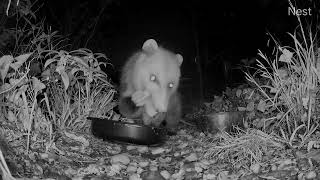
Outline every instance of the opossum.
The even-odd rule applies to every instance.
[[[179,82],[181,74],[181,65],[183,61],[183,57],[179,54],[176,54],[168,50],[158,46],[157,42],[153,39],[149,39],[143,43],[142,49],[132,55],[125,64],[121,72],[120,87],[119,109],[121,114],[129,118],[140,118],[145,125],[149,125],[157,127],[163,125],[168,128],[175,128],[178,124],[181,117],[181,103],[180,96],[178,92]]]

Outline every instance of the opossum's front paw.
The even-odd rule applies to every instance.
[[[136,91],[131,97],[132,101],[134,102],[136,106],[142,106],[146,103],[147,97],[151,96],[150,95],[150,93],[146,91]]]
[[[151,117],[155,116],[157,113],[157,112],[153,105],[151,101],[149,100],[150,101],[146,101],[144,106],[145,108],[145,112]]]

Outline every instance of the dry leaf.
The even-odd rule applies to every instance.
[[[252,100],[251,102],[247,104],[246,110],[249,111],[253,111],[254,109],[254,103]]]
[[[12,64],[13,58],[11,55],[4,55],[6,56],[2,56],[0,59],[0,73],[2,81],[4,81],[5,78],[9,69],[11,62]]]
[[[236,92],[236,96],[239,98],[241,95],[242,94],[242,90],[240,89],[239,88]]]
[[[284,53],[280,56],[279,61],[282,62],[290,63],[291,61],[292,56],[293,58],[293,53],[286,49],[285,49],[281,52]]]
[[[17,118],[14,113],[10,110],[8,112],[8,120],[11,122],[17,122]]]
[[[309,96],[308,98],[308,96],[306,97],[302,97],[302,101],[304,108],[308,109]]]

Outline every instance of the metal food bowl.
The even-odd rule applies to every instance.
[[[229,112],[224,112],[212,113],[205,115],[204,116],[204,129],[214,134],[218,132],[224,131],[225,132],[234,132],[236,126],[237,127],[243,128],[244,126],[244,124],[245,112],[241,111],[231,111]]]
[[[141,145],[152,145],[154,146],[162,144],[166,138],[166,130],[161,128],[157,128],[140,124],[131,123],[111,120],[98,118],[89,117],[86,119],[92,120],[91,130],[94,136],[107,140],[119,142],[129,143]]]

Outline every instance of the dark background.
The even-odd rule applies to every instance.
[[[235,69],[242,59],[256,58],[258,50],[267,51],[267,42],[271,38],[265,34],[269,31],[277,39],[285,44],[289,43],[290,39],[286,32],[292,32],[298,24],[295,16],[288,16],[288,0],[243,0],[182,1],[166,0],[156,1],[134,0],[43,0],[38,2],[42,7],[39,12],[55,30],[59,30],[61,34],[69,36],[71,45],[67,47],[71,49],[86,47],[95,52],[101,52],[106,54],[115,66],[105,70],[116,84],[118,83],[119,71],[124,62],[132,53],[140,48],[145,40],[153,38],[161,45],[168,49],[183,55],[184,59],[180,89],[186,109],[215,94],[219,94],[228,86],[236,86],[244,81],[243,75],[240,71]],[[313,7],[315,3],[307,0],[295,1],[298,7],[303,8]]]

